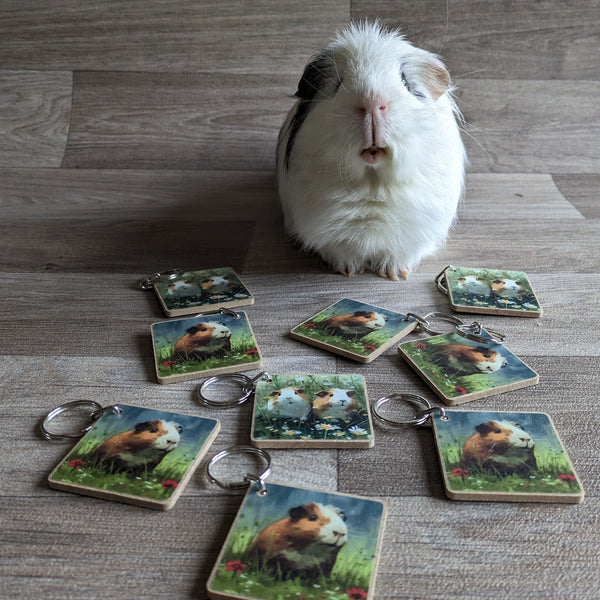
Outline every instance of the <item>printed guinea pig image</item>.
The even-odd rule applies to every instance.
[[[222,591],[227,597],[261,599],[286,598],[317,598],[331,590],[330,598],[347,598],[349,590],[360,591],[360,598],[374,598],[374,582],[385,517],[385,506],[382,502],[362,497],[314,490],[267,481],[268,495],[261,496],[256,493],[258,487],[253,484],[244,500],[207,583],[209,598],[223,598]]]
[[[345,337],[362,337],[380,329],[385,326],[387,320],[386,316],[374,311],[356,311],[353,313],[334,316],[322,321],[321,325],[324,329],[329,330],[333,333]]]
[[[312,407],[313,412],[321,419],[350,419],[360,408],[354,399],[355,393],[351,390],[346,390],[338,388],[332,388],[332,389],[320,391],[316,394]]]
[[[430,353],[432,360],[436,362],[449,373],[454,373],[463,376],[478,374],[492,373],[507,366],[507,361],[498,351],[487,346],[481,345],[473,347],[466,344],[442,344],[431,346]]]
[[[198,323],[187,329],[185,334],[174,344],[173,357],[205,358],[211,356],[223,355],[231,350],[231,332],[227,326],[220,322],[212,321]]]
[[[289,387],[277,390],[270,393],[267,398],[267,411],[274,417],[287,418],[305,420],[309,415],[311,411],[311,402],[306,396],[303,389],[295,387]]]
[[[437,55],[411,45],[398,31],[388,30],[378,23],[365,23],[349,25],[307,64],[298,84],[295,101],[280,131],[277,150],[278,187],[287,233],[306,250],[318,254],[334,271],[349,276],[362,271],[372,271],[391,280],[405,279],[423,258],[432,254],[442,247],[455,220],[458,203],[463,191],[465,153],[457,122],[459,115],[452,94],[453,88],[448,71]]]
[[[104,441],[90,454],[90,458],[106,468],[115,471],[130,471],[134,473],[153,470],[165,458],[168,453],[173,451],[179,443],[182,427],[178,424],[157,419],[156,420],[137,423],[133,429],[115,435]]]

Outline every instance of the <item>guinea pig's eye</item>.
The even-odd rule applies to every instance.
[[[318,516],[314,514],[310,516],[308,520],[310,521],[314,521],[318,520]]]
[[[158,432],[158,428],[155,427],[150,430],[151,433],[155,433]]]
[[[494,433],[498,434],[501,433],[501,430],[497,428],[494,431]]]

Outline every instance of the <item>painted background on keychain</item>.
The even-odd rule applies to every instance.
[[[445,274],[449,293],[453,304],[457,307],[471,308],[473,312],[483,310],[501,311],[506,314],[517,313],[531,313],[538,317],[541,312],[541,308],[526,274],[519,271],[512,271],[456,267],[446,269]]]
[[[166,503],[180,486],[187,473],[197,460],[203,448],[218,430],[218,420],[147,409],[118,404],[124,411],[118,414],[106,412],[49,476],[50,484],[63,483],[81,487],[81,493],[86,493],[85,489],[95,489],[109,494],[134,496]],[[181,429],[175,448],[168,452],[156,467],[143,467],[133,470],[121,470],[110,464],[104,464],[94,453],[101,443],[115,435],[134,430],[137,424],[158,420],[178,424]],[[140,456],[145,452],[140,448]]]
[[[382,502],[354,496],[321,492],[271,483],[267,482],[268,496],[262,497],[256,494],[256,484],[247,494],[208,584],[210,598],[249,598],[259,600],[296,600],[300,598],[307,600],[340,600],[372,598],[378,555],[379,542],[385,518],[385,506]],[[275,573],[260,563],[252,551],[252,545],[257,537],[267,526],[290,516],[290,509],[314,502],[341,510],[346,517],[347,541],[339,552],[330,575],[288,577],[289,573],[280,567]]]
[[[483,396],[482,392],[496,393],[536,383],[539,375],[501,344],[471,340],[457,333],[451,333],[404,343],[399,348],[400,353],[406,357],[410,363],[422,373],[433,388],[441,393],[442,397],[459,404],[461,400],[475,399],[472,395]],[[482,330],[482,336],[491,337],[486,332]]]
[[[545,500],[544,496],[549,497],[550,501],[579,502],[583,494],[581,486],[549,416],[543,413],[528,413],[461,411],[446,411],[449,418],[446,422],[437,414],[434,418],[436,441],[446,487],[451,497],[469,499],[492,499],[519,500],[527,500],[526,496],[533,496],[534,501]],[[495,445],[482,452],[479,460],[474,461],[473,456],[479,448],[483,448],[487,437]],[[468,456],[464,454],[465,443],[471,438],[475,439]],[[506,425],[511,423],[516,434],[509,437],[511,429]],[[488,427],[492,422],[497,428]]]
[[[342,444],[358,444],[368,447],[372,444],[372,428],[366,393],[364,378],[358,375],[271,375],[271,381],[261,381],[257,384],[252,434],[253,441],[264,444],[270,441],[283,443],[290,442],[309,445],[317,442],[342,442]],[[328,395],[332,395],[331,400],[326,400]],[[320,398],[328,403],[319,403]],[[283,395],[277,395],[284,389]]]

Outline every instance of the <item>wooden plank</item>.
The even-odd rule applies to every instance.
[[[600,67],[595,59],[598,49],[598,37],[600,30],[597,0],[564,3],[560,0],[545,0],[533,3],[490,3],[485,0],[471,0],[465,3],[426,1],[400,11],[397,4],[381,0],[351,0],[351,18],[379,18],[389,26],[400,27],[408,40],[418,46],[442,55],[456,77],[512,79],[600,80]]]
[[[600,218],[600,174],[583,174],[571,175],[567,174],[553,176],[556,186],[565,197],[588,219],[596,219]]]
[[[75,74],[72,121],[63,166],[79,168],[245,170],[252,169],[273,170],[277,132],[293,102],[291,98],[300,74],[276,73],[258,78],[254,75],[191,74],[113,73],[84,72]]]
[[[148,71],[176,73],[218,72],[271,74],[287,68],[301,68],[311,54],[323,46],[338,25],[348,20],[348,3],[332,1],[299,3],[291,0],[276,2],[265,0],[249,3],[244,0],[232,0],[225,5],[215,0],[196,2],[190,0],[165,2],[133,0],[117,5],[110,0],[98,0],[92,3],[58,0],[50,5],[35,2],[24,8],[17,2],[3,3],[0,13],[0,56],[4,56],[3,67],[14,69]]]
[[[67,140],[71,106],[72,74],[68,72],[12,71],[0,71],[0,91],[2,99],[0,103],[0,134],[2,141],[0,148],[0,167],[60,167]]]

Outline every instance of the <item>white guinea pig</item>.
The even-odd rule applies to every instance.
[[[267,410],[271,416],[275,417],[305,420],[309,416],[311,409],[311,403],[304,394],[304,390],[298,388],[288,387],[274,391],[268,396],[267,405]]]
[[[349,276],[356,272],[371,270],[391,279],[405,278],[424,256],[432,254],[444,243],[454,219],[463,187],[465,154],[456,119],[458,112],[452,97],[448,71],[435,55],[411,45],[396,31],[387,31],[378,23],[352,24],[307,65],[298,86],[297,99],[280,131],[277,154],[278,185],[287,231],[307,250],[318,253],[336,271]]]
[[[464,276],[457,279],[457,289],[461,292],[474,295],[487,296],[491,293],[491,288],[481,277],[471,276]]]

